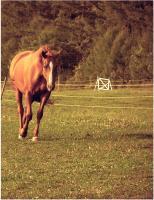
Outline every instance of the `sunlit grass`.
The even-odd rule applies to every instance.
[[[2,198],[15,198],[19,199],[44,198],[131,198],[152,198],[152,124],[152,110],[140,109],[124,109],[66,107],[51,105],[46,106],[40,129],[40,140],[38,144],[34,144],[29,140],[32,136],[36,120],[35,117],[38,104],[33,104],[33,119],[30,124],[28,138],[22,142],[17,140],[18,134],[18,115],[16,109],[16,102],[6,101],[6,99],[14,99],[13,93],[9,92],[4,94],[2,105]],[[54,103],[68,104],[118,106],[130,106],[135,107],[139,106],[152,108],[152,98],[118,99],[88,99],[66,98],[54,96]],[[90,90],[78,91],[56,91],[53,95],[76,95],[80,96],[84,95],[103,96],[127,96],[152,95],[152,90],[127,90],[122,89],[118,90],[98,93]]]

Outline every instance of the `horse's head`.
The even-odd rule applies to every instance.
[[[59,58],[61,51],[60,49],[60,51],[56,51],[52,50],[46,46],[45,45],[42,49],[41,54],[42,58],[43,70],[43,75],[47,82],[47,88],[49,91],[53,90],[55,86],[55,82],[57,74],[57,70],[59,63]]]

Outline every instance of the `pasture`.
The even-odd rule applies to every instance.
[[[36,112],[38,104],[33,104],[33,119],[30,123],[28,137],[25,141],[18,141],[18,120],[17,107],[13,91],[5,91],[1,106],[2,116],[1,120],[2,126],[2,199],[23,199],[78,198],[107,198],[132,198],[141,199],[152,198],[152,172],[153,164],[152,159],[153,139],[153,112],[152,89],[148,88],[134,89],[116,89],[112,91],[105,91],[99,92],[91,90],[71,90],[57,91],[53,92],[54,105],[46,105],[40,128],[40,141],[36,144],[31,141],[34,127],[36,120]]]

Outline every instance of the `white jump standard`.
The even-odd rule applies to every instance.
[[[97,77],[97,80],[95,85],[95,89],[100,90],[112,90],[112,87],[110,79],[101,78]]]

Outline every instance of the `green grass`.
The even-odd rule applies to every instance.
[[[33,119],[30,124],[28,138],[24,141],[18,141],[18,115],[16,109],[16,103],[11,101],[6,101],[6,99],[14,100],[13,92],[5,92],[2,104],[2,198],[8,199],[15,198],[17,199],[66,198],[132,198],[141,199],[152,198],[152,137],[153,129],[152,112],[152,98],[139,96],[152,96],[152,89],[117,89],[119,90],[97,92],[92,90],[60,91],[55,91],[52,95],[63,95],[61,96],[53,96],[55,105],[46,105],[40,129],[40,141],[36,145],[29,140],[32,136],[34,127],[36,122],[35,117],[38,104],[33,104]],[[136,107],[134,108],[93,108],[56,106],[56,104],[81,105],[101,105],[107,107]],[[132,96],[137,98],[124,98],[102,99],[63,97],[64,95],[110,97],[110,96],[119,97],[128,97]],[[136,109],[139,107],[151,108],[151,109]]]

